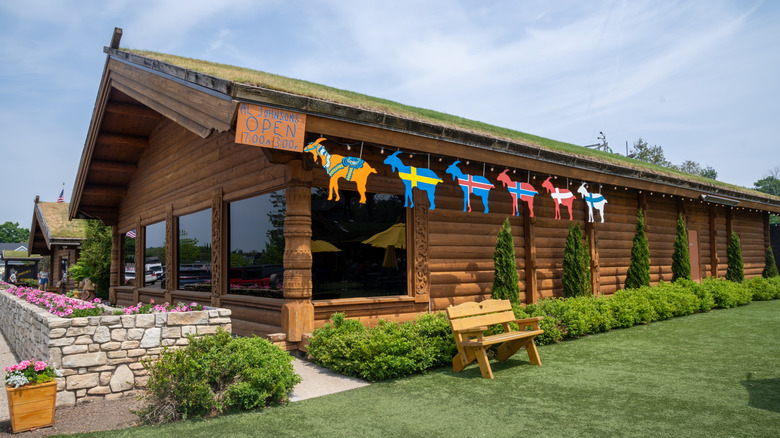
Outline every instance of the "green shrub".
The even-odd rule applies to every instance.
[[[346,319],[343,313],[335,313],[325,326],[314,331],[308,347],[308,352],[313,361],[339,373],[372,381],[379,381],[423,372],[429,368],[451,364],[452,357],[456,354],[454,340],[447,317],[442,313],[421,315],[415,322],[401,323],[382,321],[374,328],[366,328],[359,321]]]
[[[541,316],[544,318],[540,323],[540,328],[545,332],[535,338],[536,345],[544,345],[553,344],[561,341],[564,337],[564,328],[559,319],[547,313],[537,304],[530,304],[525,307],[518,305],[513,307],[514,315],[518,319]],[[542,300],[543,303],[551,300]]]
[[[731,308],[736,306],[749,304],[751,297],[751,293],[749,289],[740,283],[736,283],[725,279],[709,277],[702,281],[702,287],[706,288],[711,294],[714,300],[714,308]]]
[[[625,283],[625,288],[637,288],[650,285],[649,260],[649,244],[646,237],[645,228],[645,224],[642,209],[638,209],[637,220],[635,235],[633,241],[630,262]]]
[[[508,299],[511,303],[516,304],[519,302],[519,280],[514,245],[509,218],[506,218],[502,227],[497,236],[497,242],[493,256],[494,266],[494,276],[493,285],[491,291],[491,297],[495,299]]]
[[[699,303],[699,307],[697,311],[704,312],[710,311],[715,305],[714,299],[710,291],[700,283],[691,280],[681,279],[674,282],[687,289],[691,290],[698,299]]]
[[[727,268],[726,279],[733,282],[740,283],[744,280],[744,268],[740,241],[736,233],[732,231],[727,248]]]
[[[676,237],[673,245],[672,266],[672,283],[679,279],[692,280],[691,271],[690,258],[688,237],[684,219],[682,214],[679,214],[676,229]]]
[[[234,338],[226,331],[219,329],[215,334],[198,338],[188,335],[189,345],[179,349],[164,349],[156,361],[142,359],[142,363],[149,373],[147,393],[144,397],[148,404],[137,413],[146,423],[163,423],[196,416],[215,415],[230,411],[247,410],[265,406],[270,402],[285,400],[288,392],[302,379],[293,371],[291,356],[268,341],[257,337]]]
[[[774,256],[772,247],[768,246],[766,249],[765,260],[765,266],[762,272],[762,276],[765,278],[777,277],[780,276]]]
[[[750,292],[753,300],[758,301],[762,301],[776,299],[780,298],[780,282],[773,282],[766,278],[762,277],[754,277],[742,283]]]
[[[592,295],[590,280],[591,282],[590,258],[588,240],[583,243],[583,233],[578,222],[569,226],[569,232],[565,243],[563,265],[563,274],[562,278],[563,290],[564,297],[588,296]]]

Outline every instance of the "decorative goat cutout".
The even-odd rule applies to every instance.
[[[534,217],[533,204],[534,195],[539,194],[532,185],[527,183],[513,181],[508,175],[508,169],[507,169],[497,176],[497,180],[503,183],[503,186],[508,190],[512,197],[513,205],[513,215],[519,216],[519,212],[518,201],[522,201],[526,202],[530,211],[530,217]]]
[[[602,224],[604,221],[604,208],[607,201],[601,194],[595,193],[589,193],[587,190],[587,183],[583,183],[578,189],[577,192],[581,194],[587,205],[589,214],[589,222],[594,222],[594,217],[593,210],[594,208],[599,211],[600,221]]]
[[[329,188],[329,195],[328,200],[332,200],[334,193],[336,202],[340,199],[339,193],[338,180],[343,177],[346,181],[355,181],[360,197],[360,203],[366,204],[366,198],[365,194],[367,179],[369,175],[377,171],[360,158],[354,157],[346,157],[335,154],[331,155],[321,143],[326,138],[319,138],[314,142],[310,143],[304,148],[304,152],[312,153],[315,163],[320,159],[323,167],[330,177]]]
[[[569,214],[569,220],[573,220],[572,210],[572,206],[575,196],[568,189],[559,189],[553,186],[550,181],[551,177],[548,177],[542,184],[543,188],[547,189],[548,194],[550,194],[554,201],[555,209],[555,220],[561,220],[560,205],[562,204],[567,207]]]
[[[457,180],[464,194],[464,204],[463,211],[471,212],[470,199],[470,195],[472,192],[476,195],[482,198],[484,213],[489,213],[488,203],[489,191],[495,186],[485,178],[486,177],[464,174],[457,166],[461,161],[456,161],[447,168],[446,173],[453,176],[453,180]]]
[[[414,203],[412,197],[412,188],[416,187],[421,190],[427,192],[431,210],[435,209],[435,203],[434,201],[436,184],[444,182],[432,170],[405,165],[398,156],[402,152],[398,151],[384,159],[384,163],[390,166],[393,171],[398,171],[398,175],[405,185],[405,200],[404,207],[408,206],[413,207]]]

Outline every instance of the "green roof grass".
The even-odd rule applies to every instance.
[[[132,53],[244,85],[269,89],[381,113],[428,123],[535,146],[550,150],[635,169],[640,171],[661,174],[693,182],[718,186],[732,190],[780,200],[780,198],[740,186],[730,184],[656,165],[617,154],[612,154],[489,124],[431,110],[414,107],[387,100],[306,81],[250,69],[149,51],[126,49],[122,49]]]
[[[85,220],[80,219],[68,220],[68,215],[69,203],[38,202],[38,205],[42,213],[44,221],[49,229],[50,234],[52,238],[86,238],[86,225]]]

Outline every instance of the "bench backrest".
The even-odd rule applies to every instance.
[[[489,299],[479,303],[473,302],[466,303],[456,306],[451,306],[446,309],[447,315],[450,321],[453,332],[461,331],[477,327],[494,325],[513,321],[516,319],[509,300],[501,300]]]

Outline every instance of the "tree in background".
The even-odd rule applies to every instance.
[[[502,226],[497,235],[497,242],[493,256],[494,266],[494,279],[491,291],[491,298],[496,299],[508,299],[514,304],[519,304],[519,279],[517,271],[516,256],[509,218],[506,218]]]
[[[775,196],[780,196],[780,166],[778,166],[767,172],[762,179],[759,180],[754,183],[754,189]],[[775,224],[780,223],[780,217],[776,215],[770,215],[770,224]]]
[[[19,227],[19,223],[13,223],[8,221],[1,225],[0,226],[0,243],[20,243],[29,241],[30,233],[29,229]]]
[[[579,222],[569,226],[569,231],[564,248],[563,275],[562,280],[564,297],[588,296],[592,294],[591,284],[590,280],[591,276],[590,265],[589,243],[586,238],[583,244],[583,234]]]
[[[676,231],[676,236],[673,248],[674,249],[672,257],[672,283],[678,279],[692,280],[691,271],[688,236],[683,215],[679,213]]]
[[[687,160],[680,165],[676,165],[666,159],[663,150],[661,146],[651,146],[640,137],[634,144],[628,156],[638,160],[687,173],[700,176],[711,179],[716,179],[718,174],[716,170],[710,166],[702,167],[697,161]]]
[[[726,279],[734,282],[741,283],[744,279],[744,268],[740,241],[736,233],[732,231],[727,248],[727,268]]]
[[[101,298],[107,298],[110,282],[111,249],[112,245],[111,238],[111,227],[103,225],[99,220],[88,220],[86,223],[86,239],[82,245],[82,249],[77,263],[71,267],[69,274],[73,280],[78,282],[85,278],[89,278],[96,285],[97,289],[96,295]],[[141,268],[138,275],[143,275],[143,269]]]
[[[762,275],[764,278],[768,278],[780,276],[774,256],[773,251],[771,246],[768,246],[766,250],[765,262],[765,266],[762,272]]]
[[[637,288],[650,285],[649,258],[649,244],[646,237],[644,216],[641,208],[639,209],[637,217],[636,231],[633,240],[630,263],[625,282],[625,288]]]

